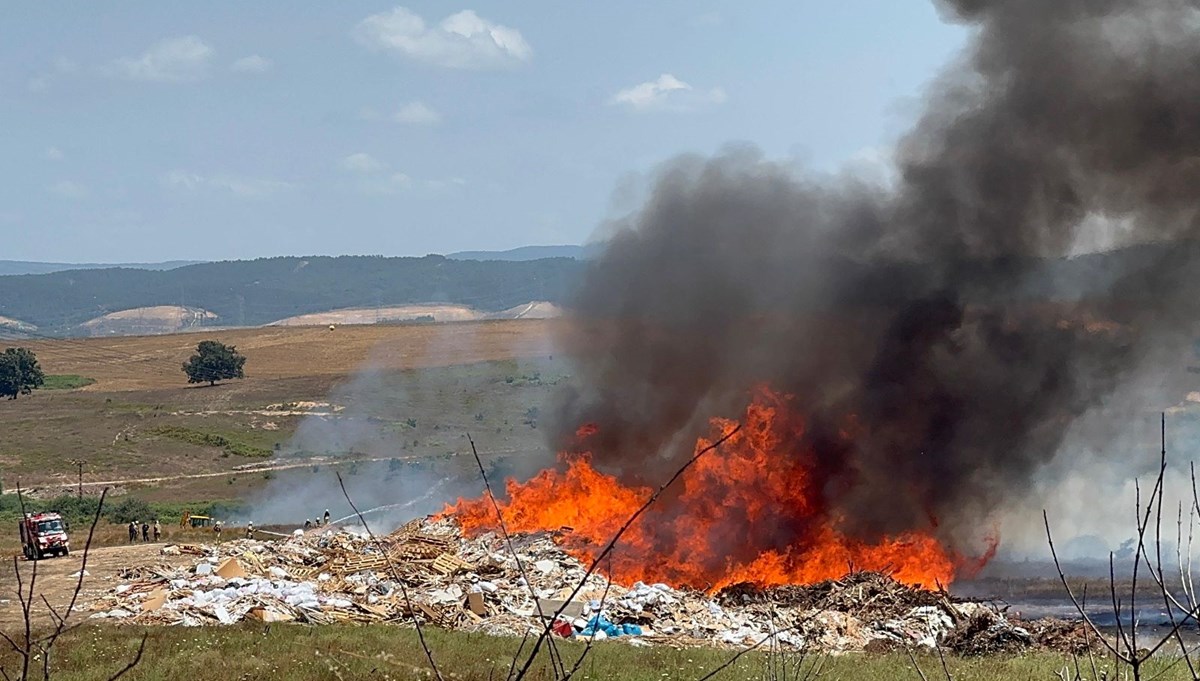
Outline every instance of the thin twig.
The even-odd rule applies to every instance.
[[[115,681],[133,669],[141,660],[143,655],[148,634],[144,633],[142,637],[137,651],[133,659],[123,668],[113,675],[109,677],[107,681]]]
[[[922,681],[929,681],[927,677],[920,667],[911,650],[906,646],[905,651],[914,669]]]
[[[336,472],[336,476],[344,496],[366,531],[369,537],[380,550],[390,574],[399,586],[403,598],[411,616],[412,616],[419,642],[436,678],[440,681],[444,681],[444,677],[435,662],[433,654],[426,641],[421,623],[403,580],[396,569],[387,551],[382,547],[359,510],[348,493],[340,472]]]
[[[1115,656],[1121,657],[1120,651],[1108,642],[1075,596],[1063,571],[1056,552],[1048,519],[1048,512],[1043,509],[1043,516],[1047,537],[1048,544],[1051,552],[1053,561],[1063,587],[1076,610],[1080,615],[1086,626],[1091,629],[1107,649]],[[1112,555],[1110,552],[1110,566]],[[1117,602],[1114,595],[1114,604]]]
[[[471,435],[467,433],[469,443],[489,500],[490,500],[496,515],[499,528],[508,550],[515,560],[519,574],[524,581],[529,591],[539,617],[544,620],[546,616],[541,605],[541,601],[533,584],[529,578],[523,562],[515,548],[507,528],[502,511],[493,493],[486,472]],[[552,638],[548,642],[552,666],[555,677],[559,678],[565,671],[565,665],[562,661],[561,656]]]
[[[529,633],[527,629],[523,634],[521,642],[516,652],[510,665],[510,668],[506,676],[506,680],[511,681],[516,668],[516,664],[529,638]]]
[[[935,649],[939,658],[943,672],[947,681],[954,681],[953,677],[948,668],[947,662],[941,647],[935,636],[934,641]]]
[[[630,517],[618,530],[603,549],[592,562],[587,571],[564,601],[563,605],[554,613],[554,619],[558,618],[579,592],[600,563],[614,548],[622,536],[647,509],[656,502],[660,495],[703,455],[716,449],[740,431],[741,427],[739,423],[719,439],[699,451],[678,469],[670,479],[658,488]],[[542,643],[550,634],[553,619],[542,630],[535,642],[532,651],[515,679],[522,679],[532,666]]]
[[[1162,647],[1171,638],[1175,639],[1189,671],[1191,678],[1196,679],[1196,670],[1189,655],[1181,633],[1181,627],[1196,615],[1194,611],[1186,610],[1183,618],[1176,622],[1175,607],[1183,608],[1171,592],[1163,577],[1162,562],[1162,544],[1161,535],[1163,498],[1165,494],[1165,476],[1167,464],[1165,434],[1165,413],[1162,418],[1160,465],[1156,486],[1157,498],[1154,502],[1156,507],[1155,542],[1156,566],[1149,566],[1149,557],[1145,556],[1150,572],[1162,594],[1165,607],[1172,626],[1170,632],[1160,640],[1159,644],[1153,648],[1150,654]]]
[[[589,636],[585,648],[577,659],[571,670],[563,676],[564,681],[570,679],[579,669],[585,660],[591,652],[598,630],[594,625],[592,635]],[[609,562],[609,576],[606,581],[604,590],[599,601],[599,607],[593,618],[598,626],[600,619],[603,615],[604,606],[611,587],[613,574],[611,556]]]
[[[88,534],[75,586],[64,614],[60,615],[51,607],[47,600],[47,605],[58,619],[58,623],[43,644],[43,658],[44,678],[49,679],[50,650],[67,628],[67,620],[74,610],[83,586],[95,531],[100,519],[108,491],[107,487],[102,490]]]
[[[805,626],[821,613],[824,604],[828,602],[828,595],[825,601],[821,602],[805,616],[789,627],[769,634],[750,646],[744,648],[717,667],[698,679],[697,681],[707,681],[732,665],[743,656],[759,648],[769,641],[775,640],[782,634],[799,630]]]

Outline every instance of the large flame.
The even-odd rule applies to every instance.
[[[901,582],[930,588],[948,585],[966,562],[938,542],[933,533],[935,524],[869,543],[852,539],[838,530],[838,519],[829,510],[817,471],[818,453],[806,444],[804,420],[790,409],[788,397],[760,387],[745,413],[741,429],[715,450],[700,457],[679,479],[677,490],[660,498],[627,532],[601,568],[621,581],[661,582],[711,591],[744,581],[764,586],[808,583],[841,577],[856,569],[888,572]],[[498,500],[509,532],[557,531],[559,543],[571,554],[590,564],[630,516],[654,492],[650,488],[626,485],[594,468],[589,453],[560,454],[564,470],[546,469],[526,482],[507,481],[507,501]],[[497,516],[488,498],[460,500],[445,511],[455,516],[469,535],[496,528]],[[696,442],[697,453],[737,427],[737,421],[713,418],[714,437]],[[585,426],[579,433],[584,444],[593,431]]]

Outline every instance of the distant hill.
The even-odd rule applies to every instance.
[[[548,245],[544,246],[527,246],[501,251],[466,251],[448,254],[447,258],[457,260],[500,261],[524,261],[548,258],[571,258],[580,260],[594,257],[599,251],[599,247],[594,245],[581,246],[573,245]]]
[[[44,274],[63,271],[85,269],[128,268],[150,270],[167,270],[198,263],[203,261],[185,261],[181,260],[152,263],[134,263],[114,264],[92,263],[56,263],[4,260],[0,260],[0,275]]]
[[[301,315],[277,321],[271,325],[285,326],[394,324],[410,322],[456,322],[489,319],[547,319],[562,316],[562,310],[554,304],[544,301],[531,301],[505,310],[497,311],[484,311],[466,305],[444,304],[415,304],[399,306],[383,306],[375,308],[349,308]]]
[[[193,264],[164,270],[133,268],[84,269],[0,277],[0,332],[9,335],[26,332],[48,335],[91,335],[97,333],[147,333],[151,327],[259,326],[323,312],[361,321],[332,321],[324,323],[375,323],[378,309],[380,321],[448,317],[451,306],[488,318],[532,318],[557,316],[582,280],[589,261],[572,257],[507,260],[503,258],[561,248],[588,257],[589,247],[531,247],[505,252],[416,257],[344,256],[283,257]],[[1111,296],[1124,303],[1144,305],[1153,291],[1170,290],[1181,299],[1200,299],[1200,285],[1179,274],[1183,265],[1200,259],[1200,241],[1141,245],[1110,252],[1055,259],[1015,258],[964,261],[935,268],[918,263],[867,264],[850,258],[820,265],[840,280],[828,288],[842,295],[814,302],[815,307],[887,306],[954,286],[967,302],[1080,301]],[[805,257],[768,265],[783,269],[762,272],[768,280],[788,281],[791,271],[805,266]],[[443,306],[441,315],[407,310],[382,310],[426,305]],[[166,306],[184,315],[147,310]],[[1016,282],[1010,275],[1014,270],[1023,274]],[[951,285],[947,280],[962,276],[962,282]],[[299,323],[317,323],[312,316]]]
[[[147,335],[178,332],[187,329],[217,323],[218,316],[206,310],[169,305],[134,308],[111,313],[86,321],[79,326],[79,331],[94,335]]]
[[[491,314],[538,300],[559,304],[567,298],[581,276],[584,263],[570,258],[551,258],[527,261],[491,261],[455,260],[433,255],[420,258],[397,258],[370,256],[312,257],[286,257],[194,264],[167,270],[120,268],[64,271],[24,276],[0,276],[0,315],[34,325],[42,335],[91,335],[96,327],[84,327],[84,322],[124,311],[161,306],[174,306],[207,311],[197,324],[218,323],[223,326],[257,326],[296,316],[342,309],[434,303],[463,305]],[[117,316],[125,327],[148,316],[135,312]],[[112,329],[111,316],[103,328]]]

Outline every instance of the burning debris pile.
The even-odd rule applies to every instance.
[[[870,538],[854,537],[839,527],[838,517],[823,501],[828,452],[850,446],[858,425],[848,420],[839,436],[819,435],[796,408],[797,398],[759,386],[739,421],[717,418],[710,421],[711,436],[698,438],[693,451],[699,458],[681,474],[676,487],[667,491],[622,537],[609,572],[626,581],[664,582],[709,592],[743,582],[766,586],[804,584],[843,577],[851,566],[858,570],[887,571],[903,583],[930,588],[949,585],[958,573],[973,571],[989,558],[996,539],[976,557],[964,556],[944,546],[935,535],[936,518],[927,518],[923,526]],[[510,531],[533,532],[571,527],[560,542],[570,554],[588,563],[653,491],[650,487],[628,484],[598,469],[589,447],[603,444],[604,430],[588,426],[577,431],[573,448],[561,457],[566,470],[547,469],[525,483],[509,480],[501,508]],[[489,496],[460,501],[447,509],[469,534],[495,529],[496,513]]]
[[[414,617],[431,626],[501,635],[518,635],[539,631],[560,608],[563,614],[552,624],[555,635],[585,638],[618,638],[639,644],[739,647],[758,644],[773,637],[780,645],[835,652],[885,647],[946,645],[956,650],[986,649],[995,639],[1026,649],[1050,644],[1050,639],[982,604],[956,602],[945,594],[905,586],[882,574],[864,572],[807,587],[761,589],[742,584],[711,595],[658,583],[621,585],[593,573],[571,601],[570,594],[586,575],[585,566],[559,548],[551,532],[513,536],[514,557],[501,537],[488,533],[467,539],[451,519],[418,519],[378,541],[346,531],[303,532],[286,541],[235,540],[216,546],[168,546],[163,552],[195,554],[197,562],[189,568],[151,566],[128,571],[123,582],[92,604],[93,617],[140,624],[202,626],[249,620],[319,624],[345,622],[410,624]],[[1062,636],[1060,626],[1056,647],[1074,645],[1075,638]]]
[[[878,557],[891,543],[933,538],[944,557],[986,555],[998,524],[1020,511],[1022,498],[1060,455],[1086,441],[1115,464],[1128,465],[1111,415],[1155,402],[1175,403],[1182,395],[1126,393],[1128,385],[1162,386],[1191,350],[1200,300],[1191,276],[1200,261],[1200,77],[1197,4],[1178,0],[934,0],[944,19],[968,27],[966,46],[931,83],[911,129],[889,145],[883,172],[807,172],[738,144],[710,158],[687,154],[662,165],[638,207],[602,227],[603,251],[591,261],[571,302],[559,345],[573,361],[571,380],[544,418],[552,450],[574,452],[579,424],[596,424],[599,432],[586,443],[589,467],[631,489],[657,485],[688,459],[713,417],[738,418],[763,384],[789,400],[788,416],[748,448],[711,457],[727,475],[667,499],[645,534],[671,570],[697,541],[726,550],[705,556],[680,583],[733,582],[782,573],[781,584],[831,577],[824,556],[864,550]],[[754,522],[759,506],[783,509],[783,517]],[[771,474],[746,479],[750,464],[764,459]]]

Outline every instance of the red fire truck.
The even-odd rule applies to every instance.
[[[58,513],[45,512],[33,514],[27,513],[19,525],[19,532],[24,555],[29,560],[41,559],[52,554],[64,556],[69,555],[69,541],[66,524]]]

